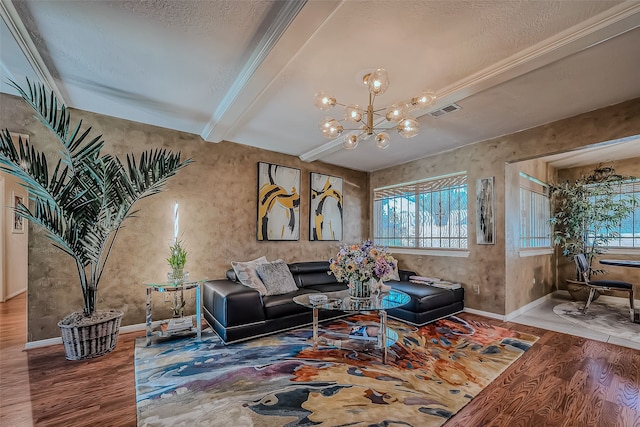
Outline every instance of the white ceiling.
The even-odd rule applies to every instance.
[[[365,171],[372,171],[635,98],[640,97],[640,2],[604,1],[274,1],[188,1],[166,0],[142,1],[20,1],[0,0],[0,13],[5,23],[0,30],[0,91],[13,93],[5,78],[23,82],[25,76],[45,82],[68,106],[195,134],[212,143],[226,140]],[[341,103],[367,104],[367,89],[360,83],[364,73],[378,67],[387,69],[391,82],[388,92],[376,99],[376,109],[415,95],[423,89],[434,89],[440,98],[432,110],[456,102],[463,109],[435,119],[421,111],[421,133],[408,141],[392,134],[391,147],[381,152],[369,139],[352,151],[341,149],[341,138],[332,142],[321,137],[318,122],[328,114],[314,108],[312,98],[317,90],[331,91]],[[327,113],[340,119],[343,113],[337,110]]]

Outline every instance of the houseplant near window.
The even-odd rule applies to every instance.
[[[573,262],[574,255],[584,253],[591,268],[596,256],[605,253],[608,242],[619,236],[618,230],[622,220],[630,215],[637,204],[637,200],[631,197],[620,197],[620,186],[634,177],[624,176],[616,174],[613,167],[605,167],[599,166],[588,175],[573,181],[567,181],[550,187],[550,192],[555,210],[551,220],[554,227],[553,238],[553,243],[561,248],[563,255],[569,258]],[[574,298],[583,299],[584,286],[570,286],[569,290]],[[601,269],[590,269],[590,273],[596,274],[603,273]],[[582,281],[577,274],[576,279],[568,284]]]
[[[9,82],[36,112],[36,116],[57,138],[61,145],[54,172],[49,171],[50,159],[32,145],[19,140],[16,148],[8,129],[3,130],[0,145],[0,169],[21,180],[29,195],[31,208],[23,204],[15,207],[17,215],[43,228],[54,245],[72,258],[76,265],[84,303],[83,311],[72,313],[59,322],[68,360],[86,359],[104,354],[115,348],[122,311],[96,311],[98,286],[115,240],[124,220],[133,215],[132,207],[138,200],[159,193],[169,178],[192,160],[181,161],[180,154],[161,150],[147,150],[137,157],[128,153],[126,167],[113,155],[100,153],[105,144],[101,135],[90,136],[92,128],[82,129],[82,120],[73,129],[70,125],[70,113],[66,106],[59,103],[53,94],[48,97],[43,85],[32,84],[27,80],[27,91],[14,82]]]

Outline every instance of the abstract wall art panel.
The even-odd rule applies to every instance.
[[[335,241],[342,240],[343,212],[343,179],[338,177],[312,172],[310,175],[310,185],[311,189],[310,193],[310,224],[309,228],[311,241]]]
[[[476,187],[477,205],[476,232],[477,244],[495,244],[495,208],[494,185],[494,177],[477,179]]]
[[[258,196],[257,241],[300,240],[300,197],[299,193],[301,170],[273,164],[258,162]]]

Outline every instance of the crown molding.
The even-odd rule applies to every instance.
[[[34,72],[39,79],[49,90],[53,92],[60,102],[69,105],[67,100],[60,90],[44,61],[40,55],[28,31],[24,25],[17,11],[10,0],[0,0],[0,15],[4,21]]]

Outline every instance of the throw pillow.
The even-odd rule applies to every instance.
[[[245,262],[230,262],[237,277],[241,284],[259,291],[261,295],[267,295],[267,289],[257,273],[256,269],[258,265],[263,264],[268,262],[265,256],[264,256],[254,260]]]
[[[388,281],[392,280],[396,281],[400,281],[399,273],[398,271],[398,267],[397,260],[392,271],[389,275],[382,278],[383,281]]]
[[[286,263],[277,260],[276,262],[270,263],[259,264],[256,269],[259,276],[267,289],[266,295],[279,295],[293,292],[298,290],[297,286],[289,269]]]

